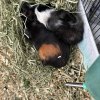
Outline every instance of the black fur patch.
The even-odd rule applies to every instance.
[[[42,61],[44,65],[49,65],[53,66],[57,68],[60,67],[65,66],[69,58],[70,52],[70,46],[62,41],[63,40],[60,40],[55,36],[53,32],[47,29],[44,25],[39,22],[34,14],[34,8],[32,8],[32,6],[28,8],[27,9],[27,5],[25,9],[25,6],[21,6],[24,7],[24,11],[22,7],[21,9],[22,9],[21,13],[25,14],[25,15],[27,18],[26,23],[26,27],[27,29],[26,33],[28,33],[30,38],[28,39],[29,41],[33,46],[33,43],[38,51],[40,49],[43,44],[47,44],[58,45],[61,51],[61,55],[60,56],[62,57],[58,58],[57,56],[53,56],[52,54],[52,58],[46,59],[48,60],[42,60],[41,58],[41,62]],[[23,22],[26,20],[22,17],[21,17]],[[43,9],[45,9],[44,7]],[[48,51],[48,48],[47,49]]]

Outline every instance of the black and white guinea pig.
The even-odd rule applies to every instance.
[[[69,45],[65,44],[63,41],[59,41],[54,35],[54,33],[46,29],[46,27],[38,21],[36,15],[35,17],[34,13],[32,13],[34,9],[33,10],[33,6],[31,6],[27,3],[26,2],[21,6],[21,10],[20,13],[24,14],[21,16],[23,23],[24,21],[27,29],[26,33],[27,31],[30,37],[29,38],[29,39],[31,42],[36,48],[38,52],[40,59],[44,65],[49,65],[53,66],[57,68],[59,68],[66,65],[67,62],[69,58],[70,53],[70,49]],[[25,15],[27,18],[26,23],[25,20]]]
[[[79,43],[81,40],[82,42],[83,37],[84,27],[83,28],[83,23],[78,13],[71,13],[62,9],[58,10],[56,10],[53,8],[46,5],[39,4],[35,9],[35,13],[39,22],[43,24],[46,28],[54,32],[58,38],[59,38],[63,40],[69,44],[71,44],[71,45]]]

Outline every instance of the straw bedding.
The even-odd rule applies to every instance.
[[[69,60],[67,65],[65,67],[58,69],[54,69],[53,67],[49,66],[43,66],[40,61],[38,57],[37,52],[34,47],[31,47],[24,39],[23,34],[23,30],[21,20],[19,16],[19,13],[20,1],[16,0],[1,0],[0,3],[0,100],[90,100],[89,94],[84,90],[79,88],[66,87],[64,84],[67,82],[80,82],[84,81],[84,75],[85,71],[83,67],[83,56],[77,46],[73,47],[72,48],[72,53]],[[66,0],[66,3],[62,1],[65,1],[63,0],[50,0],[51,3],[56,6],[57,9],[61,8],[66,9],[71,11],[75,11],[76,10],[77,0],[74,0],[70,2],[67,6],[65,6],[68,0]],[[35,2],[40,3],[46,3],[50,1],[48,0],[35,0]],[[33,0],[29,1],[32,2],[32,1]]]

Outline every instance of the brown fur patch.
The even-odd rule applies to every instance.
[[[61,53],[61,51],[58,45],[48,44],[44,44],[40,47],[39,51],[39,55],[41,60],[48,60],[50,58],[57,56]]]

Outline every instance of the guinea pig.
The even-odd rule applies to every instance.
[[[53,31],[57,37],[63,40],[64,42],[69,44],[72,45],[76,44],[82,41],[83,37],[84,30],[83,23],[83,22],[80,17],[78,13],[71,13],[62,9],[58,10],[55,9],[51,7],[46,6],[48,5],[43,5],[42,4],[38,5],[35,9],[35,13],[39,22],[43,24],[45,27],[51,31]]]
[[[24,2],[22,7],[21,5],[21,11],[19,11],[23,14],[22,15],[21,17],[23,22],[25,23],[27,31],[26,30],[26,34],[28,31],[29,37],[30,35],[29,39],[34,46],[35,46],[37,50],[41,61],[42,61],[43,65],[50,65],[55,67],[58,68],[65,66],[69,58],[70,52],[70,46],[66,44],[62,41],[58,40],[55,36],[54,33],[49,30],[42,24],[38,21],[36,15],[35,17],[34,13],[32,13],[34,9],[34,7],[29,5],[30,4],[26,3],[25,4],[24,6]],[[27,20],[25,20],[24,16],[25,18],[25,15]]]

